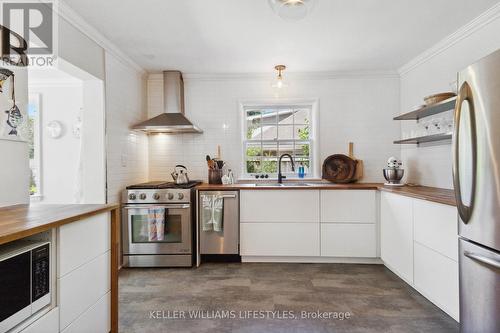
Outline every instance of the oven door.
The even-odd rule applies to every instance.
[[[123,207],[122,222],[122,233],[123,255],[150,254],[192,254],[191,245],[192,241],[191,228],[191,209],[190,204],[171,204],[167,205],[128,205]],[[163,237],[151,237],[150,230],[152,221],[150,216],[152,208],[163,208],[165,212],[164,218]]]

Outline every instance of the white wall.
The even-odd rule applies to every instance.
[[[314,74],[308,75],[289,75],[290,83],[285,98],[317,98],[319,102],[319,139],[320,163],[329,155],[337,153],[347,153],[347,146],[349,141],[355,142],[355,157],[364,160],[365,170],[365,182],[383,180],[382,170],[388,157],[399,154],[400,148],[391,143],[399,134],[400,124],[390,120],[399,110],[399,79],[396,75],[376,74],[340,74],[327,77]],[[222,149],[222,157],[239,176],[241,169],[241,130],[239,101],[272,99],[271,79],[260,76],[243,75],[235,78],[210,78],[191,75],[185,75],[186,116],[203,130],[204,134],[160,135],[151,135],[149,142],[149,176],[151,180],[162,179],[170,179],[170,173],[176,163],[185,164],[191,179],[207,179],[205,154],[215,155],[218,144]],[[150,116],[156,115],[163,110],[162,91],[162,75],[154,74],[148,78],[149,95],[148,99]],[[223,130],[223,124],[229,125],[227,129]]]
[[[147,117],[145,92],[146,84],[143,74],[122,63],[111,54],[106,53],[106,124],[107,146],[107,178],[108,202],[120,202],[120,192],[128,185],[148,180],[148,162],[147,135],[130,131],[130,127]]]
[[[0,206],[4,206],[29,202],[29,178],[30,176],[28,154],[28,146],[26,142],[17,142],[4,139],[9,136],[5,133],[6,127],[6,113],[3,111],[9,109],[12,105],[10,98],[10,82],[4,83],[4,92],[0,94]],[[25,120],[27,116],[28,95],[27,84],[28,77],[26,68],[12,66],[7,67],[15,73],[15,82],[16,102]]]
[[[72,203],[75,197],[76,183],[80,140],[73,135],[72,128],[83,105],[82,96],[82,83],[77,83],[40,81],[33,85],[30,79],[29,92],[40,94],[41,128],[41,165],[42,169],[41,184],[42,195],[41,202],[46,203]],[[47,124],[52,121],[58,121],[62,124],[63,130],[61,137],[56,139],[51,138],[46,128]]]
[[[413,106],[422,104],[424,96],[439,92],[450,90],[450,83],[456,80],[457,73],[472,63],[500,48],[500,4],[489,11],[428,51],[401,69],[401,113],[410,111]],[[403,162],[407,171],[407,181],[424,185],[446,188],[453,188],[452,175],[451,146],[449,142],[443,145],[432,145],[417,147],[403,146],[401,151]],[[402,131],[408,131],[409,127],[414,126],[415,122],[405,123],[402,127]]]

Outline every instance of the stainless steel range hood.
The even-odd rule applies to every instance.
[[[164,113],[133,126],[133,129],[143,131],[147,133],[200,133],[204,132],[184,116],[184,86],[182,74],[180,71],[164,71],[163,73],[164,85]]]

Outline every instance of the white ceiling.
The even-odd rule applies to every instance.
[[[178,69],[188,73],[259,73],[272,71],[275,64],[282,63],[288,66],[289,71],[299,72],[314,71],[386,70],[397,69],[414,57],[470,21],[499,1],[491,0],[320,0],[312,13],[302,21],[288,22],[281,19],[273,13],[266,0],[63,0],[88,22],[140,65],[148,71],[159,71],[165,69]]]

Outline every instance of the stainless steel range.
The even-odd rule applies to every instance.
[[[201,182],[193,181],[181,185],[170,182],[150,182],[130,186],[122,193],[122,243],[123,263],[124,267],[191,267],[193,263],[193,254],[194,232],[193,222],[195,197],[194,187]]]

